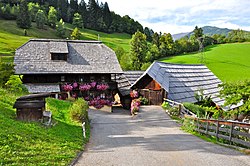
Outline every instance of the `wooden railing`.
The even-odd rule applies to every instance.
[[[164,101],[169,103],[169,104],[171,107],[178,106],[180,114],[181,115],[188,115],[196,117],[196,115],[192,112],[185,108],[182,103],[177,102],[167,99],[164,98]]]
[[[200,119],[198,118],[185,115],[185,118],[189,118],[194,120],[196,126],[195,130],[200,133],[212,136],[215,136],[217,140],[222,139],[228,141],[230,145],[231,144],[233,143],[242,145],[246,147],[250,148],[250,124],[246,123],[231,121],[226,121],[207,119]]]

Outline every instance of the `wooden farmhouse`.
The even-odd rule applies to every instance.
[[[96,98],[103,99],[112,98],[117,89],[117,83],[115,79],[118,75],[123,73],[115,54],[110,48],[98,41],[65,40],[49,39],[32,39],[16,50],[14,61],[15,65],[15,74],[23,75],[22,81],[28,89],[30,93],[52,92],[60,95],[64,91],[70,91],[71,95],[79,96],[90,99]],[[64,85],[69,85],[72,87],[67,87]]]
[[[194,103],[198,101],[195,98],[195,93],[198,93],[203,90],[204,96],[211,96],[212,101],[216,104],[220,106],[224,104],[224,100],[218,97],[219,91],[218,85],[222,83],[205,65],[194,65],[178,64],[174,64],[159,62],[154,62],[133,84],[131,87],[133,89],[137,89],[142,96],[148,98],[150,104],[157,105],[161,104],[163,102],[163,98],[167,98],[174,101],[182,103],[183,102],[189,102]]]

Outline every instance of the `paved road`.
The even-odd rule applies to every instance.
[[[137,116],[133,117],[130,116],[127,111],[121,109],[116,110],[113,114],[97,111],[90,111],[90,115],[92,128],[92,135],[86,151],[82,155],[76,164],[78,166],[159,166],[219,166],[223,165],[228,166],[243,166],[250,165],[250,156],[245,155],[237,151],[204,141],[194,136],[181,131],[176,123],[169,118],[160,107],[154,106],[143,106],[141,111]]]

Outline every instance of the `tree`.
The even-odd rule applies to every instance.
[[[98,30],[98,28],[97,21],[99,17],[100,19],[101,14],[101,10],[99,6],[96,2],[95,0],[89,0],[87,8],[88,12],[87,27],[90,28],[95,29],[93,30]]]
[[[30,15],[28,10],[27,1],[25,0],[21,0],[20,3],[19,11],[17,16],[17,20],[16,20],[18,27],[23,28],[25,28],[26,29],[31,27],[31,20]]]
[[[45,24],[47,21],[45,14],[43,10],[38,10],[38,11],[36,15],[36,22],[37,26],[39,29],[43,29]]]
[[[147,27],[144,28],[144,33],[147,37],[147,41],[152,42],[152,36],[154,33],[152,30]]]
[[[9,63],[1,62],[0,60],[0,86],[4,86],[7,81],[8,81],[10,76],[14,74],[14,67],[13,63]]]
[[[159,49],[160,43],[160,36],[156,31],[152,36],[152,44],[155,44]]]
[[[85,1],[84,0],[80,0],[82,1],[79,3],[78,11],[79,13],[82,17],[83,23],[83,27],[86,27],[86,21],[88,17],[88,15]]]
[[[198,28],[198,26],[195,26],[195,29],[193,30],[195,38],[197,39],[203,36],[203,32],[202,28]]]
[[[31,21],[35,22],[36,20],[36,15],[38,11],[40,8],[39,4],[38,3],[34,3],[30,2],[29,4],[28,2],[28,9],[30,14],[31,20]]]
[[[73,23],[74,27],[81,28],[83,28],[83,21],[82,17],[79,13],[75,13],[74,16],[72,25]]]
[[[138,31],[132,36],[132,39],[130,43],[131,47],[130,56],[131,54],[132,68],[134,70],[140,70],[141,68],[141,67],[145,61],[145,57],[147,52],[147,46],[146,35]]]
[[[224,83],[218,86],[223,88],[222,89],[220,92],[220,97],[225,98],[226,102],[225,102],[224,106],[228,106],[235,105],[241,102],[244,104],[239,108],[239,113],[248,114],[250,113],[250,80],[246,80],[244,81],[237,82],[231,83]]]
[[[61,20],[57,23],[56,28],[56,32],[57,36],[64,38],[65,36],[65,30],[66,32],[64,25],[64,23],[62,19],[59,19]]]
[[[162,57],[172,55],[174,54],[174,42],[172,37],[170,33],[164,33],[160,38],[160,44],[159,48],[160,50],[160,54]]]
[[[105,3],[102,10],[103,10],[103,20],[107,28],[106,27],[106,31],[110,32],[108,31],[110,31],[109,28],[111,26],[112,20],[111,11],[110,13],[109,7],[107,2],[105,2]]]
[[[71,34],[71,39],[74,40],[79,40],[81,36],[81,34],[77,27],[75,28],[74,29]]]
[[[119,62],[120,62],[122,56],[126,53],[124,49],[122,47],[118,46],[115,50],[116,55]]]
[[[49,26],[52,26],[50,27],[54,28],[56,27],[57,19],[58,21],[57,16],[57,12],[55,8],[51,6],[50,5],[48,16],[48,20]]]
[[[63,20],[67,20],[68,18],[67,14],[68,6],[68,0],[58,0],[57,6],[58,4],[57,8],[58,14],[58,18],[62,18]]]

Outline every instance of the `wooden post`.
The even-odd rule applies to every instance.
[[[179,115],[178,116],[182,115],[181,114],[181,110],[182,108],[180,103],[179,105]]]
[[[230,133],[229,137],[229,141],[230,145],[232,144],[232,140],[233,128],[234,124],[233,126],[233,121],[230,126],[230,131],[229,135]]]
[[[199,124],[199,118],[197,116],[197,128],[199,133],[200,133]]]
[[[206,135],[208,135],[209,122],[207,120],[206,125]]]
[[[216,140],[218,141],[219,128],[219,120],[217,120],[216,133]]]

